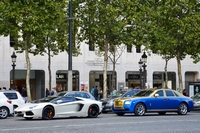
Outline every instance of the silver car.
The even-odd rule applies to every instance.
[[[194,108],[200,108],[200,93],[196,93],[195,95],[191,97],[193,100],[194,104]]]

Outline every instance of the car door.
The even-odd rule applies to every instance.
[[[63,116],[68,116],[70,114],[77,112],[79,108],[79,104],[78,106],[76,99],[73,97],[63,97],[61,98],[56,100],[55,103],[56,104],[55,109],[57,114]]]
[[[172,90],[165,90],[167,100],[166,101],[166,105],[165,103],[166,109],[170,109],[168,110],[173,109],[177,109],[179,105],[180,102],[178,97],[174,94]]]
[[[160,90],[155,93],[160,95],[157,97],[153,97],[155,96],[150,97],[147,101],[149,103],[145,104],[147,105],[147,109],[150,111],[161,110],[165,109],[165,105],[164,107],[165,102],[164,91],[162,90]]]

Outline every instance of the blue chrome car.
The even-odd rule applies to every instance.
[[[147,112],[157,112],[161,115],[167,114],[165,113],[168,112],[176,112],[180,115],[185,115],[190,111],[193,109],[193,102],[191,98],[187,97],[176,91],[169,89],[159,89],[154,88],[150,89],[146,89],[139,92],[132,97],[126,98],[120,98],[115,100],[112,106],[112,112],[116,113],[118,116],[122,116],[126,113],[133,113],[138,116],[146,115],[144,114]]]

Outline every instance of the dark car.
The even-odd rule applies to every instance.
[[[121,94],[119,90],[117,93],[119,95],[115,96],[112,96],[112,95],[109,97],[105,99],[101,99],[100,101],[102,101],[102,113],[105,113],[112,112],[112,105],[114,100],[118,98],[125,97],[130,97],[134,95],[135,94],[141,90],[138,89],[132,89],[134,90],[122,91],[121,90]]]
[[[31,102],[33,103],[37,103],[43,101],[43,102],[46,101],[52,100],[59,97],[63,96],[74,97],[79,97],[95,100],[95,99],[89,92],[79,91],[62,91],[60,92],[59,92],[54,95],[44,98],[39,99]]]

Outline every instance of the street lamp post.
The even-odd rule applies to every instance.
[[[13,71],[13,89],[15,89],[15,69],[16,63],[15,65],[16,61],[17,55],[16,57],[15,52],[13,52],[13,54],[11,56],[12,61],[13,65],[12,63]]]
[[[69,3],[69,51],[68,55],[69,53],[68,58],[68,91],[72,91],[72,18],[73,20],[72,15],[72,1],[70,0]]]
[[[138,63],[139,65],[140,70],[139,68],[140,74],[140,87],[143,89],[145,89],[145,85],[147,80],[146,81],[147,76],[147,72],[146,69],[147,65],[144,63],[147,63],[147,56],[145,52],[144,52],[142,56],[142,57]],[[143,71],[142,69],[143,67]]]
[[[139,62],[138,61],[139,66],[140,76],[140,88],[141,90],[143,88],[142,84],[143,86],[142,79],[142,67],[143,61],[142,63],[141,58]]]

